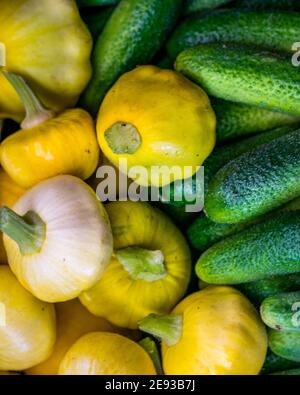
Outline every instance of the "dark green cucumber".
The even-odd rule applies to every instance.
[[[276,128],[281,126],[293,124],[299,124],[300,118],[287,114],[267,110],[257,107],[245,104],[226,101],[220,99],[216,99],[211,103],[216,114],[217,120],[217,143],[227,142],[238,138],[247,137],[248,135],[255,134]]]
[[[270,329],[269,332],[269,346],[272,351],[276,354],[283,358],[296,362],[300,362],[300,333],[287,332]]]
[[[274,373],[269,374],[271,375],[299,375],[300,377],[300,368],[297,368],[288,370],[280,371]]]
[[[209,182],[217,172],[220,169],[231,160],[252,149],[269,142],[277,138],[295,131],[296,127],[295,125],[293,126],[285,126],[254,136],[248,138],[238,142],[215,148],[212,154],[207,158],[203,164],[204,168],[204,177],[205,191],[207,189]],[[168,204],[178,207],[185,207],[186,204],[194,204],[197,197],[201,195],[203,187],[201,179],[195,176],[185,181],[170,184],[170,194]],[[175,195],[181,197],[179,201],[175,199]]]
[[[248,220],[253,219],[270,211],[299,196],[300,192],[300,130],[295,131],[249,151],[233,160],[219,170],[210,183],[205,198],[205,211],[208,217],[216,222],[227,223],[236,223]]]
[[[300,333],[300,291],[295,292],[281,293],[271,296],[265,299],[262,304],[260,310],[261,316],[266,325],[274,329],[292,332],[296,332]]]
[[[242,231],[219,242],[211,247],[201,255],[196,265],[196,272],[199,278],[208,283],[213,284],[236,284],[249,282],[271,277],[277,275],[282,275],[300,272],[300,210],[297,211],[280,213],[268,220],[254,225]]]
[[[229,9],[227,10],[216,10],[204,15],[193,15],[181,23],[175,30],[167,44],[167,49],[171,58],[174,60],[179,53],[188,48],[193,47],[199,44],[204,44],[214,42],[229,43],[233,43],[256,46],[277,52],[289,53],[293,52],[292,48],[294,43],[299,41],[300,33],[300,17],[297,13],[264,11],[258,11]]]
[[[260,10],[278,10],[299,11],[300,9],[300,5],[299,0],[245,0],[237,0],[234,4],[236,7],[241,8]]]
[[[189,14],[206,10],[216,8],[231,2],[233,0],[186,0],[185,10],[185,14]]]
[[[77,3],[79,8],[91,7],[102,6],[115,5],[119,3],[121,1],[119,0],[76,0]]]
[[[298,291],[300,288],[300,273],[294,273],[287,275],[279,276],[275,276],[268,278],[256,281],[241,284],[237,284],[237,288],[250,299],[252,303],[257,306],[260,306],[264,299],[268,298],[283,292],[287,292]]]
[[[103,30],[114,9],[113,7],[103,7],[105,8],[100,8],[91,12],[90,10],[81,14],[83,20],[86,24],[94,39],[94,40],[97,39],[100,34]]]
[[[182,0],[121,0],[106,24],[104,30],[97,40],[92,57],[92,61],[94,73],[88,86],[81,99],[81,105],[95,115],[107,91],[120,76],[138,65],[148,63],[159,49],[178,18],[182,4]]]
[[[285,370],[296,368],[299,368],[300,366],[298,362],[288,360],[279,356],[275,354],[269,349],[262,369],[260,373],[262,375],[272,374],[278,372]]]
[[[247,47],[238,47],[232,44],[228,45],[222,44],[204,44],[185,50],[177,57],[175,66],[177,71],[181,72],[189,78],[203,87],[209,95],[235,102],[239,102],[272,110],[284,112],[300,116],[300,70],[292,65],[291,59]]]

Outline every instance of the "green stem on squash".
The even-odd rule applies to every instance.
[[[151,314],[146,317],[138,322],[138,326],[140,330],[152,335],[156,337],[165,342],[168,346],[172,346],[178,343],[182,335],[182,328],[183,320],[182,315],[163,315]]]
[[[164,265],[164,258],[163,253],[159,250],[154,251],[141,248],[137,247],[126,247],[128,248],[121,249],[115,252],[115,255],[118,261],[134,280],[141,279],[150,282],[159,280],[163,278],[168,274]]]
[[[105,131],[104,136],[107,143],[110,148],[114,154],[134,154],[139,148],[141,144],[141,136],[137,128],[133,125],[129,123],[121,122],[117,122]]]
[[[152,338],[148,337],[144,338],[139,343],[147,353],[148,353],[152,360],[158,375],[163,375],[163,370],[162,368],[160,355],[157,346],[155,342]]]
[[[6,78],[11,84],[14,88],[19,96],[25,108],[26,114],[25,118],[21,124],[22,129],[26,129],[31,128],[51,119],[55,116],[54,112],[45,108],[32,90],[24,79],[20,76],[11,72],[4,71],[3,74]]]
[[[0,230],[4,232],[9,237],[15,241],[18,245],[23,256],[40,252],[45,240],[46,234],[46,225],[37,213],[30,211],[23,216],[18,215],[14,211],[4,205],[0,210]]]

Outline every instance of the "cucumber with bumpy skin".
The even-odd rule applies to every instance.
[[[300,333],[287,332],[270,329],[269,332],[269,346],[272,351],[276,354],[283,358],[296,362],[300,362]]]
[[[298,362],[288,360],[279,356],[275,354],[269,349],[262,369],[260,373],[262,375],[272,374],[278,372],[285,370],[296,368],[300,368],[300,366]]]
[[[299,0],[245,0],[237,0],[234,4],[236,7],[241,8],[260,10],[278,10],[299,11],[300,9],[300,5]]]
[[[257,306],[260,306],[264,299],[271,297],[283,292],[287,292],[298,291],[300,288],[300,273],[295,273],[287,275],[279,276],[275,276],[268,278],[256,281],[240,284],[235,287],[238,289],[249,298],[251,302]]]
[[[186,0],[185,13],[185,14],[189,14],[215,8],[226,4],[231,2],[233,0]]]
[[[300,376],[300,368],[297,368],[288,370],[283,371],[279,371],[274,373],[269,374],[272,375],[296,375]]]
[[[279,294],[271,296],[265,299],[262,304],[260,310],[261,316],[266,325],[274,329],[280,330],[300,333],[300,313],[297,314],[297,310],[300,311],[300,291],[296,292],[280,293]]]
[[[222,99],[256,106],[272,110],[284,112],[298,116],[300,115],[300,70],[292,65],[291,59],[260,50],[247,47],[239,47],[232,44],[228,45],[222,44],[201,44],[196,47],[190,48],[180,53],[176,60],[175,69],[203,87],[208,94]]]
[[[266,110],[261,108],[245,104],[225,101],[218,99],[213,99],[212,104],[218,121],[217,126],[217,143],[221,143],[244,137],[262,132],[286,125],[299,124],[300,118],[288,114]]]
[[[299,196],[300,192],[300,129],[254,149],[234,159],[222,168],[218,172],[210,183],[205,201],[205,211],[209,218],[216,222],[227,223],[236,223],[248,220],[253,219],[270,211]]]
[[[268,220],[254,225],[234,235],[227,238],[212,246],[201,255],[196,265],[196,272],[199,278],[208,283],[213,284],[239,284],[259,280],[277,275],[282,275],[300,272],[300,211],[298,211],[280,213]]]
[[[178,54],[187,48],[194,47],[199,44],[204,44],[213,42],[232,43],[256,46],[276,52],[291,53],[293,44],[299,40],[300,32],[300,18],[299,14],[291,12],[286,12],[258,11],[229,9],[230,10],[216,10],[204,15],[193,15],[181,23],[175,30],[167,44],[167,49],[171,58],[175,59]]]
[[[93,70],[94,72],[91,80],[81,99],[81,105],[94,115],[96,114],[103,99],[106,93],[116,80],[124,73],[132,69],[138,65],[148,63],[160,48],[168,34],[176,22],[179,15],[183,0],[121,0],[106,24],[104,30],[97,40],[92,57]]]

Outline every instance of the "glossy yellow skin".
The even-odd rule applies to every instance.
[[[163,342],[162,351],[163,367],[166,374],[217,375],[255,375],[259,373],[264,362],[267,349],[267,337],[266,330],[256,310],[242,294],[233,288],[222,286],[211,286],[190,295],[177,305],[171,314],[183,314],[183,322],[182,337],[176,345],[169,347]]]
[[[64,375],[155,375],[156,373],[153,363],[150,357],[144,349],[136,343],[126,337],[116,334],[105,332],[93,332],[82,337],[76,341],[66,354],[60,365],[59,374]]]
[[[26,79],[46,107],[59,111],[67,107],[74,106],[79,96],[89,81],[91,74],[90,55],[92,47],[92,38],[87,28],[81,19],[75,1],[55,0],[55,7],[52,0],[16,0],[12,1],[0,0],[0,42],[6,46],[6,69],[22,76]],[[0,118],[12,118],[18,121],[22,120],[24,116],[24,108],[16,93],[4,76],[0,74]]]
[[[0,206],[5,205],[11,208],[15,203],[22,195],[26,191],[18,185],[6,174],[2,168],[0,168]],[[0,264],[7,263],[7,258],[3,243],[3,236],[1,231],[0,234]]]
[[[5,371],[9,370],[18,371],[26,369],[39,363],[48,358],[52,351],[56,338],[56,334],[55,311],[53,305],[40,301],[22,287],[10,270],[8,266],[0,266],[0,304],[5,307],[0,309],[0,320],[6,319],[6,325],[0,325],[0,370]]]
[[[99,150],[92,118],[86,111],[79,109],[67,110],[58,116],[39,125],[28,129],[21,130],[13,134],[3,141],[0,147],[0,161],[3,167],[13,180],[22,187],[28,188],[45,179],[61,174],[70,174],[78,177],[84,179],[88,178],[94,171],[97,165],[99,157]]]
[[[171,70],[163,70],[153,66],[141,66],[125,74],[118,80],[105,97],[100,109],[97,122],[97,133],[100,146],[105,156],[118,167],[120,157],[128,160],[128,170],[137,165],[147,167],[148,171],[145,175],[135,181],[142,185],[147,185],[151,183],[149,166],[158,166],[164,175],[167,171],[171,166],[179,166],[179,172],[172,175],[170,182],[177,179],[190,177],[196,170],[196,166],[201,165],[214,148],[215,138],[216,119],[208,98],[204,91],[183,76]],[[105,140],[104,132],[117,122],[130,123],[138,129],[142,142],[135,154],[114,154]],[[157,182],[152,181],[152,185],[159,186],[167,184],[161,177]],[[192,166],[182,174],[183,166]],[[124,173],[128,173],[124,167],[120,166]],[[168,166],[164,170],[162,166]]]
[[[37,375],[54,375],[58,373],[59,364],[68,350],[76,340],[87,333],[97,331],[118,332],[120,329],[113,326],[103,318],[94,316],[88,312],[76,298],[70,301],[61,303],[55,305],[57,321],[57,339],[52,354],[47,360],[36,366],[26,371],[26,374]]]
[[[137,322],[151,313],[167,314],[184,295],[186,291],[190,277],[191,267],[191,258],[189,248],[183,236],[167,216],[147,203],[126,201],[127,202],[111,202],[105,206],[110,219],[114,240],[114,251],[131,246],[141,247],[153,250],[162,250],[164,257],[164,264],[167,271],[167,276],[158,280],[149,282],[142,279],[134,280],[118,261],[116,258],[112,258],[109,265],[96,285],[80,295],[81,302],[94,314],[104,317],[117,326],[133,329],[138,327]]]

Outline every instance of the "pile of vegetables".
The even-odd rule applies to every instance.
[[[300,8],[297,0],[50,0],[0,0],[0,374],[123,375],[256,375],[261,374],[300,375],[300,75],[295,62],[295,44],[300,38]],[[149,202],[124,199],[119,184],[116,199],[101,200],[96,191],[106,166],[116,171],[116,185],[122,176],[137,192],[148,186],[157,192],[160,201],[149,198]],[[204,196],[204,209],[197,212],[186,210]],[[199,166],[204,166],[204,180],[197,176]],[[145,170],[141,175],[135,171],[138,166]],[[163,188],[168,186],[170,194],[166,196]]]

